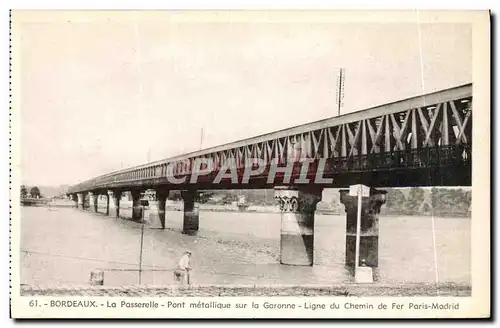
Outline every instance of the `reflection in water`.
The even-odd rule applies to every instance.
[[[159,285],[174,283],[172,271],[186,248],[192,250],[193,282],[197,284],[216,284],[261,285],[274,284],[297,285],[325,285],[352,282],[351,275],[344,266],[345,228],[345,217],[317,215],[315,221],[315,247],[313,267],[288,266],[279,264],[280,215],[273,213],[240,213],[200,212],[200,230],[197,236],[181,235],[182,221],[182,212],[167,212],[167,230],[144,229],[143,264],[142,283]],[[105,285],[137,284],[140,252],[141,225],[125,219],[117,219],[69,208],[22,207],[21,264],[21,283],[32,284],[51,284],[56,283],[87,284],[91,270],[105,269]],[[378,281],[385,284],[408,282],[434,282],[436,277],[432,239],[431,217],[380,217],[379,266],[375,273]],[[435,228],[438,275],[440,282],[470,283],[470,219],[435,219]],[[124,208],[120,213],[126,217],[132,215]]]

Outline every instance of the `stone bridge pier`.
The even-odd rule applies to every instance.
[[[118,190],[108,190],[107,192],[108,196],[107,215],[118,218],[120,213],[119,209],[120,205],[121,195],[122,197],[122,192]]]
[[[110,203],[110,197],[107,191],[106,191],[104,195],[105,195],[106,199],[106,202],[105,215],[108,215],[109,217]]]
[[[166,221],[166,201],[169,194],[169,190],[163,189],[156,189],[156,199],[149,201],[149,214],[147,218],[147,223],[149,228],[154,229],[164,229]]]
[[[311,188],[299,187],[277,187],[275,190],[275,199],[277,199],[281,213],[281,230],[280,253],[280,260],[281,264],[308,266],[312,266],[314,261],[314,217],[317,203],[321,201],[322,193],[322,188],[315,187]]]
[[[98,211],[98,196],[99,194],[95,192],[89,192],[89,203],[90,211],[97,213]]]
[[[78,208],[78,196],[75,194],[70,194],[69,196],[74,203],[75,207]]]
[[[84,195],[81,193],[77,193],[77,208],[85,209],[84,208]]]
[[[183,230],[183,233],[186,234],[192,235],[196,234],[199,229],[199,195],[200,193],[196,190],[185,190],[181,192],[184,203]]]
[[[132,219],[135,220],[141,220],[142,218],[142,214],[143,208],[140,201],[141,197],[141,190],[131,190],[132,202]]]
[[[360,265],[364,265],[370,267],[378,267],[379,231],[379,220],[378,215],[382,206],[386,200],[386,191],[378,190],[371,188],[369,197],[362,197],[361,224],[360,244],[359,261]],[[355,266],[356,238],[357,222],[358,196],[349,196],[349,190],[340,190],[340,202],[345,205],[346,219],[346,235],[345,258],[345,264],[348,266]]]

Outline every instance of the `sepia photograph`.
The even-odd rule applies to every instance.
[[[318,312],[327,317],[337,309],[364,318],[363,311],[377,311],[377,298],[390,297],[385,311],[437,311],[453,317],[453,311],[465,310],[460,301],[473,297],[479,273],[487,284],[490,273],[482,270],[474,277],[473,248],[473,224],[484,224],[484,234],[489,236],[489,208],[472,207],[476,199],[489,200],[489,182],[489,105],[478,88],[489,84],[489,75],[479,82],[472,59],[489,63],[489,52],[478,55],[476,23],[490,24],[488,12],[440,12],[410,11],[379,13],[306,12],[114,11],[13,11],[11,15],[13,92],[16,100],[12,108],[17,148],[12,183],[14,275],[12,289],[37,316],[64,310],[163,309],[153,316],[170,317],[166,309],[193,311],[199,309],[225,311],[225,297],[256,297],[259,301],[229,305],[243,311],[285,311],[291,317],[294,310]],[[484,100],[477,106],[477,94]]]

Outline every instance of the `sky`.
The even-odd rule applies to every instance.
[[[154,19],[147,19],[140,13],[115,17],[110,13],[105,17],[90,13],[80,14],[75,20],[68,16],[51,20],[39,13],[23,20],[13,32],[20,38],[12,53],[20,62],[21,158],[22,183],[30,185],[49,185],[72,184],[115,170],[177,155],[338,115],[335,96],[337,68],[344,67],[346,72],[343,114],[402,99],[471,82],[472,78],[472,46],[471,25],[462,23],[372,23],[324,21],[185,21],[172,19],[172,13],[161,13]]]

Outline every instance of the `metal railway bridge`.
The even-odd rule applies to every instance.
[[[97,211],[97,195],[107,195],[107,215],[119,216],[121,193],[131,191],[133,202],[133,218],[140,219],[141,211],[140,200],[141,192],[153,188],[156,192],[156,199],[150,202],[150,214],[146,221],[151,228],[165,228],[165,202],[170,190],[181,190],[184,203],[184,233],[195,233],[199,226],[199,214],[197,200],[200,191],[208,189],[242,189],[273,188],[282,213],[281,252],[281,264],[313,265],[314,213],[324,188],[345,187],[355,184],[363,184],[371,187],[370,197],[363,197],[362,209],[360,261],[371,267],[378,266],[378,214],[385,201],[385,192],[372,187],[443,186],[471,186],[472,104],[472,83],[303,125],[114,172],[85,181],[69,188],[68,193],[75,201],[77,207],[85,207],[84,197],[88,195],[91,210]],[[341,190],[341,202],[345,205],[347,217],[346,238],[346,263],[350,266],[354,261],[357,203],[345,190]],[[223,174],[229,166],[234,167],[235,174]],[[256,166],[255,159],[259,159],[264,165]],[[315,177],[319,175],[323,178],[321,184]],[[245,170],[250,173],[245,179]]]

